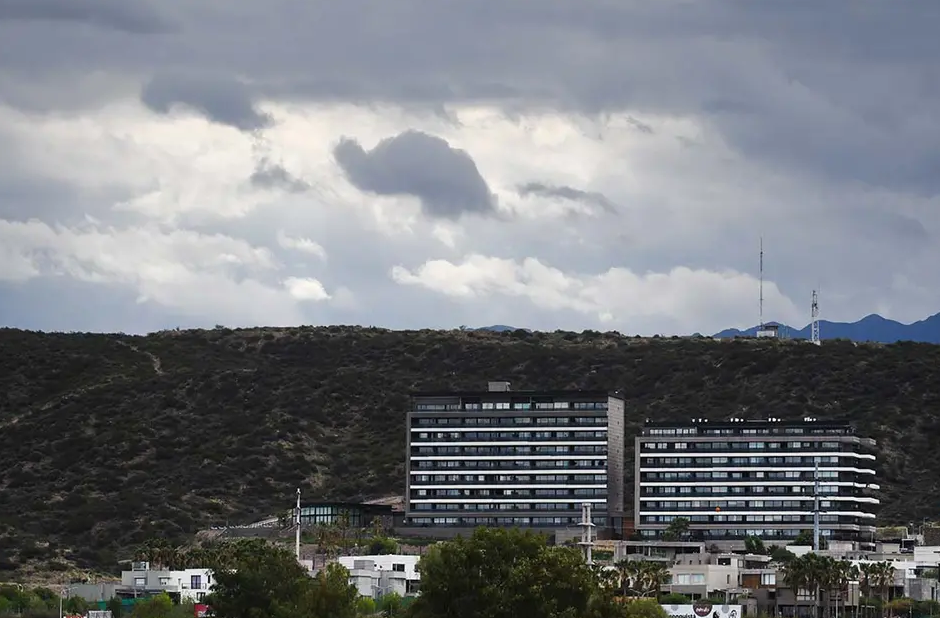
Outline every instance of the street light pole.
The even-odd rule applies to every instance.
[[[70,587],[63,587],[62,593],[60,594],[59,603],[59,618],[63,618],[63,597],[68,594],[69,594],[72,588]]]

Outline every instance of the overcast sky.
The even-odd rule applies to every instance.
[[[825,319],[853,321],[873,312],[909,323],[940,309],[940,1],[763,0],[131,0],[0,0],[0,324],[34,329],[142,332],[174,327],[345,323],[407,328],[500,324],[543,329],[602,329],[634,334],[684,334],[755,325],[758,320],[758,246],[762,234],[765,251],[765,318],[806,325],[814,287]]]

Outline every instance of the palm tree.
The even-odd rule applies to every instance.
[[[598,585],[602,590],[610,592],[616,592],[620,586],[618,570],[611,569],[600,565],[592,565],[592,571],[593,575]]]
[[[813,598],[814,616],[818,618],[820,614],[820,589],[826,590],[831,587],[833,566],[835,562],[832,558],[820,556],[814,553],[808,553],[791,560],[783,566],[784,578],[796,597],[801,590],[808,591]]]
[[[315,535],[317,552],[323,556],[324,564],[334,553],[338,552],[338,536],[336,526],[331,524],[318,524],[315,530]]]
[[[872,568],[872,563],[860,563],[858,566],[860,582],[862,589],[862,595],[867,598],[871,596]]]
[[[345,554],[348,549],[348,533],[351,527],[351,520],[349,510],[343,509],[338,516],[335,524],[340,535],[340,545],[341,549]]]
[[[886,561],[875,563],[871,565],[872,586],[879,590],[879,596],[882,602],[883,614],[885,613],[890,596],[889,592],[890,588],[894,583],[894,575],[895,569],[892,563]]]
[[[632,593],[636,596],[646,597],[653,595],[658,596],[663,585],[669,582],[671,574],[663,563],[640,560],[622,560],[615,565],[619,573],[620,579],[620,585],[623,593],[626,597]]]
[[[624,596],[628,596],[632,581],[635,576],[636,572],[634,561],[624,559],[619,561],[614,565],[618,573],[621,591]]]
[[[857,581],[859,578],[859,568],[846,560],[842,560],[838,562],[838,587],[839,597],[836,603],[841,602],[844,616],[846,609],[846,604],[848,596],[848,589],[850,581]],[[838,613],[838,605],[837,607],[837,615]]]
[[[809,582],[810,576],[808,566],[803,556],[801,556],[790,561],[781,568],[788,587],[792,590],[795,600],[798,596],[800,590],[808,590],[810,587]]]
[[[647,584],[653,594],[654,598],[658,598],[661,592],[662,586],[671,582],[671,573],[663,563],[655,562],[644,562],[644,575]]]

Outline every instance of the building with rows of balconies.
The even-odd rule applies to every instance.
[[[406,526],[456,531],[482,526],[509,526],[563,529],[581,522],[581,504],[591,503],[594,524],[607,527],[622,516],[624,496],[624,402],[621,396],[603,391],[512,391],[507,382],[491,382],[487,391],[414,393],[407,417]]]
[[[759,537],[766,542],[785,544],[804,532],[813,530],[817,509],[822,540],[861,543],[873,541],[875,513],[880,500],[876,499],[874,440],[858,436],[849,423],[808,418],[800,421],[734,419],[717,422],[700,419],[683,423],[648,421],[635,441],[635,513],[637,530],[643,538],[656,539],[677,517],[689,520],[689,539],[737,548],[747,536]]]

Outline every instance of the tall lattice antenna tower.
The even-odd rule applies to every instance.
[[[812,294],[811,317],[811,342],[816,345],[821,345],[819,327],[819,312],[817,291],[813,290]]]
[[[759,281],[759,329],[761,332],[764,328],[763,313],[763,251],[762,235],[760,238],[760,244]]]

